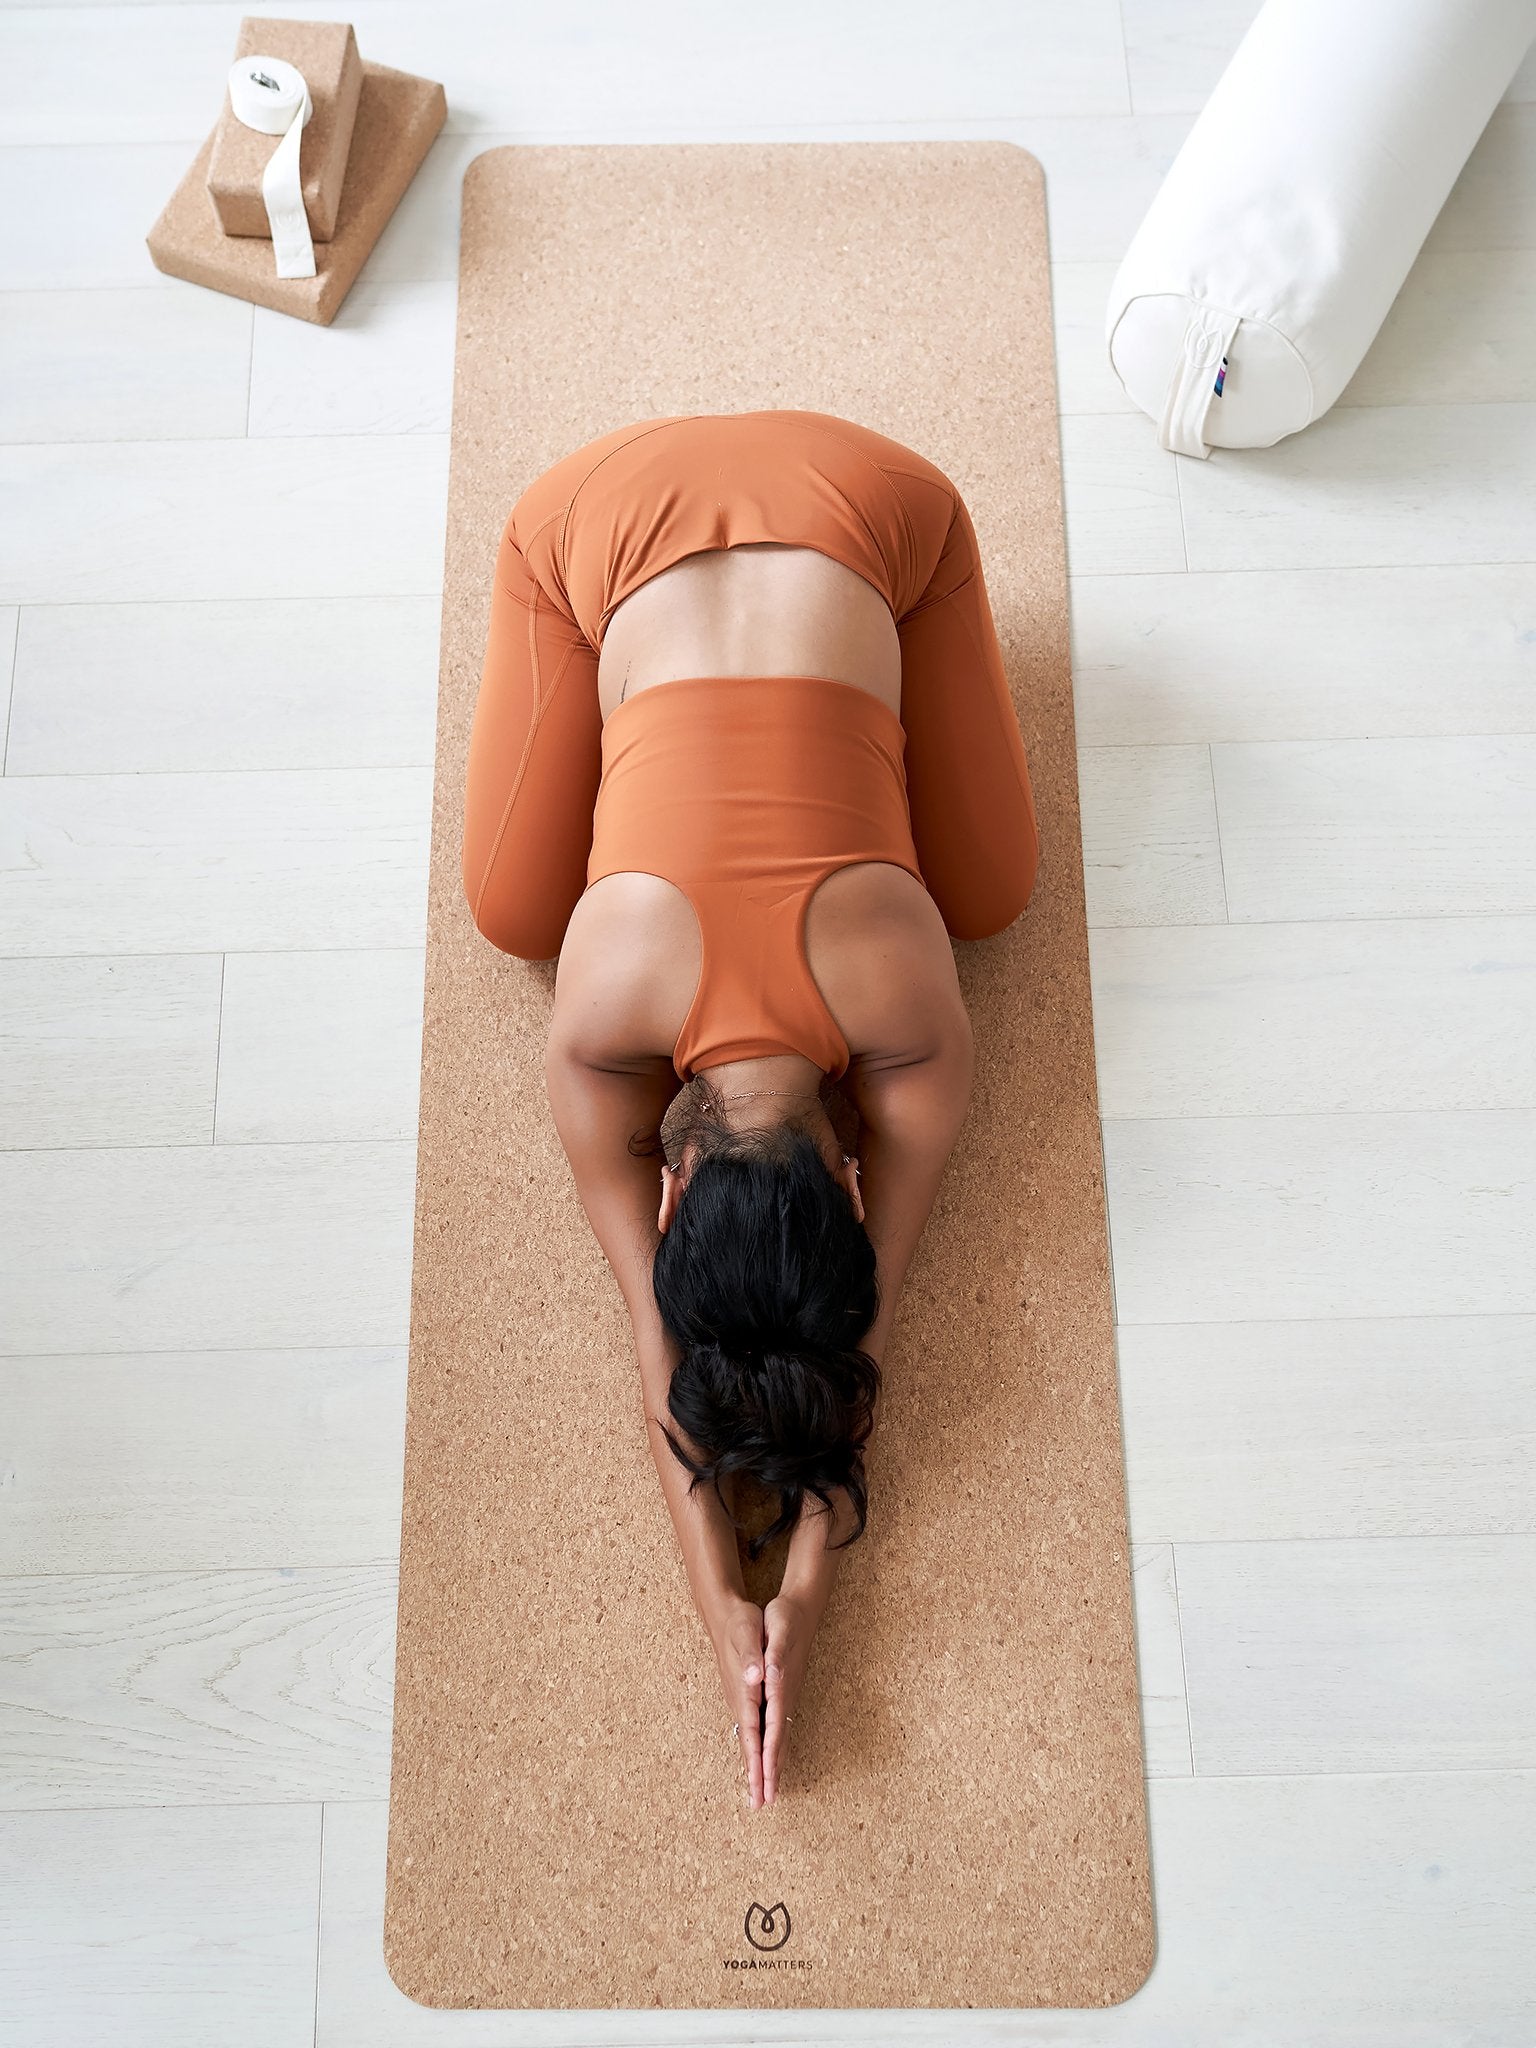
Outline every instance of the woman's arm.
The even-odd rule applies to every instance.
[[[648,1438],[697,1609],[713,1636],[722,1618],[747,1598],[740,1562],[736,1528],[711,1484],[690,1489],[692,1476],[672,1452],[661,1425],[662,1417],[687,1448],[697,1450],[667,1413],[667,1392],[679,1352],[652,1309],[653,1329],[636,1327]]]
[[[850,1069],[849,1091],[861,1116],[860,1179],[866,1227],[876,1250],[881,1299],[879,1313],[861,1347],[882,1364],[902,1285],[968,1108],[973,1072],[972,1039],[968,1016],[958,1002],[925,1058]],[[833,1488],[831,1511],[815,1496],[806,1496],[792,1536],[780,1593],[765,1609],[767,1686],[763,1766],[767,1798],[774,1798],[784,1746],[784,1727],[799,1695],[815,1633],[830,1598],[845,1544],[854,1526],[853,1506],[844,1488]]]
[[[860,1116],[859,1161],[865,1227],[876,1252],[880,1306],[861,1348],[882,1364],[907,1270],[928,1218],[953,1147],[968,1110],[973,1074],[973,1040],[968,1015],[958,1001],[941,1026],[929,1052],[923,1058],[871,1066],[855,1061],[848,1072],[848,1091]],[[836,1515],[808,1495],[791,1538],[783,1588],[818,1620],[829,1596],[842,1552],[831,1547],[844,1541],[855,1523],[850,1500],[841,1488],[833,1490]]]
[[[621,1289],[635,1334],[647,1435],[695,1604],[715,1651],[728,1710],[735,1719],[753,1807],[764,1799],[764,1613],[745,1593],[735,1526],[711,1484],[690,1489],[691,1475],[675,1456],[661,1427],[678,1352],[656,1309],[650,1272],[659,1235],[662,1159],[629,1153],[630,1137],[655,1134],[679,1084],[669,1062],[639,1062],[626,1067],[594,1065],[552,1035],[545,1062],[546,1085],[559,1134],[570,1159],[581,1201]],[[671,1424],[688,1449],[686,1434]]]
[[[865,1227],[876,1252],[881,1307],[862,1347],[882,1363],[905,1277],[935,1200],[953,1148],[968,1111],[974,1072],[973,1038],[969,1017],[957,994],[921,1058],[875,1064],[853,1061],[844,1086],[860,1116],[859,1159]]]
[[[627,1149],[632,1136],[654,1138],[679,1085],[669,1061],[653,1061],[626,1067],[596,1067],[552,1034],[545,1056],[546,1087],[558,1133],[571,1164],[580,1199],[625,1300],[635,1338],[648,1439],[677,1536],[691,1590],[702,1619],[713,1631],[722,1610],[745,1598],[734,1528],[711,1486],[688,1491],[690,1476],[671,1450],[661,1428],[662,1418],[681,1436],[667,1412],[667,1395],[679,1354],[656,1309],[650,1273],[657,1243],[663,1161],[660,1154],[638,1157]]]

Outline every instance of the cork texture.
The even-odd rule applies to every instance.
[[[313,107],[300,139],[300,185],[312,241],[329,241],[334,234],[363,82],[363,67],[351,24],[247,17],[242,20],[232,61],[257,54],[285,59],[303,75]],[[215,130],[205,183],[221,230],[228,235],[270,238],[270,225],[262,190],[263,173],[281,138],[253,130],[235,116],[226,86],[224,108]]]
[[[316,275],[311,278],[278,278],[271,240],[224,234],[213,211],[205,182],[215,137],[211,133],[145,239],[153,262],[160,272],[319,324],[329,325],[445,121],[447,100],[440,83],[365,61],[362,90],[335,232],[330,242],[315,243]]]
[[[1081,857],[1043,177],[1032,155],[990,141],[493,148],[465,174],[429,908],[385,1955],[397,1985],[429,2006],[556,2008],[943,2008],[1107,2005],[1133,1993],[1152,1964],[1153,1929]],[[555,970],[498,953],[472,926],[458,875],[464,768],[499,534],[516,497],[552,463],[597,435],[649,417],[781,407],[834,411],[904,441],[947,471],[970,507],[1034,779],[1044,851],[1031,907],[1003,936],[955,948],[977,1043],[973,1104],[902,1296],[869,1463],[870,1529],[844,1558],[798,1706],[777,1803],[752,1812],[710,1644],[696,1614],[647,1442],[628,1320],[553,1129],[541,1076]]]

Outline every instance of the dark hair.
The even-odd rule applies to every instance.
[[[835,1512],[831,1488],[847,1490],[857,1522],[839,1550],[862,1537],[868,1516],[862,1448],[871,1431],[882,1376],[877,1362],[859,1347],[880,1307],[875,1256],[868,1234],[803,1122],[734,1130],[720,1117],[718,1095],[699,1079],[682,1141],[698,1148],[687,1186],[653,1259],[653,1291],[662,1320],[682,1352],[667,1395],[671,1416],[703,1454],[697,1460],[661,1425],[675,1456],[694,1475],[689,1490],[710,1482],[738,1529],[745,1530],[720,1491],[722,1477],[741,1471],[780,1497],[778,1517],[746,1546],[753,1561],[797,1520],[807,1493]]]

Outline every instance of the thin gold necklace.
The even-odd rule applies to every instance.
[[[785,1091],[765,1089],[763,1090],[745,1091],[735,1096],[718,1098],[725,1105],[757,1096],[764,1095],[789,1097],[793,1096],[808,1100],[819,1099],[819,1094],[813,1095],[804,1091]]]

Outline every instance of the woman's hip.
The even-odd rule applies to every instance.
[[[523,493],[509,522],[536,578],[563,602],[592,645],[600,648],[610,615],[641,584],[690,554],[764,541],[813,548],[842,563],[876,586],[896,618],[917,601],[944,546],[953,511],[954,487],[930,462],[896,441],[835,415],[799,410],[765,410],[735,414],[682,415],[646,422],[600,437],[556,464]]]

